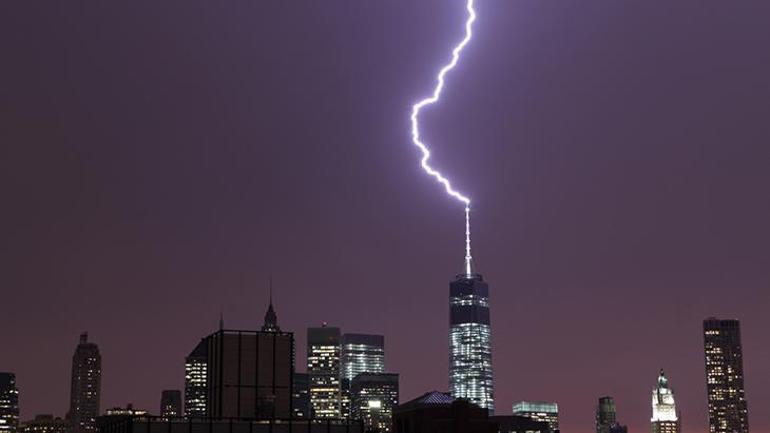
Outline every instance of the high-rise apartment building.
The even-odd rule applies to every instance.
[[[357,334],[347,333],[342,335],[341,340],[341,353],[342,377],[351,381],[360,373],[383,373],[385,369],[384,335]]]
[[[715,318],[707,318],[703,325],[709,420],[710,433],[748,433],[749,429],[747,402],[745,396],[742,347],[741,343],[740,324],[738,320],[722,320]]]
[[[342,418],[341,395],[341,363],[340,330],[335,327],[329,327],[324,324],[322,327],[316,327],[308,328],[307,343],[307,371],[309,378],[309,388],[312,416],[316,418]]]
[[[464,398],[487,410],[492,414],[494,410],[491,332],[489,306],[489,287],[480,274],[470,273],[458,275],[454,281],[450,283],[450,324],[449,341],[450,345],[449,364],[449,378],[451,395],[456,398]]]
[[[97,345],[88,341],[88,334],[83,332],[72,359],[70,406],[67,418],[71,423],[74,432],[92,433],[96,431],[96,419],[100,414],[101,366],[101,356]]]
[[[160,416],[166,418],[175,418],[183,416],[181,392],[178,390],[163,390],[161,394],[160,412]]]
[[[17,433],[19,421],[19,400],[18,402],[19,392],[16,383],[15,373],[4,372],[0,374],[0,433]]]
[[[184,413],[185,417],[190,418],[198,418],[207,416],[207,386],[208,356],[208,346],[204,340],[201,340],[191,353],[185,359],[185,390]]]
[[[658,378],[656,387],[652,390],[652,410],[651,427],[652,433],[680,433],[680,424],[673,391],[670,387],[667,379],[663,370],[661,369]]]
[[[513,415],[522,416],[538,421],[546,422],[553,433],[559,430],[558,407],[557,403],[543,402],[522,401],[513,404],[512,409]]]
[[[398,405],[399,397],[399,383],[398,374],[374,373],[359,373],[352,381],[350,387],[351,401],[351,417],[356,420],[362,420],[366,431],[376,431],[384,433],[392,432],[392,419],[393,409]]]

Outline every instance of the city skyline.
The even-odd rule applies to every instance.
[[[229,329],[259,329],[263,325],[270,275],[281,331],[294,332],[298,368],[304,367],[307,327],[322,324],[387,337],[387,370],[398,374],[402,402],[432,390],[447,391],[447,279],[462,269],[462,213],[421,170],[409,140],[409,108],[429,87],[451,44],[461,36],[463,5],[441,0],[378,2],[247,2],[218,7],[174,0],[162,5],[141,0],[129,6],[102,4],[79,8],[14,1],[0,5],[0,38],[8,58],[1,73],[0,192],[4,198],[0,333],[5,349],[0,371],[15,372],[23,422],[43,413],[63,417],[68,409],[72,350],[80,332],[88,331],[103,357],[101,406],[156,410],[162,389],[183,389],[184,359],[204,336],[216,330],[221,311]],[[505,414],[516,400],[558,402],[561,428],[568,433],[591,433],[597,397],[614,396],[621,421],[634,433],[650,430],[650,390],[661,367],[672,380],[684,433],[703,433],[708,426],[702,321],[709,316],[740,319],[746,394],[752,433],[770,433],[770,414],[761,406],[770,399],[770,347],[766,341],[770,253],[767,102],[770,98],[770,5],[765,2],[561,2],[479,0],[475,38],[454,73],[440,103],[422,114],[421,134],[432,144],[433,162],[473,197],[473,254],[477,269],[492,285],[495,408]]]

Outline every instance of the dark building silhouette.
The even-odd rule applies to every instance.
[[[489,410],[490,414],[494,413],[491,333],[489,306],[489,287],[480,274],[470,273],[470,264],[465,263],[469,273],[458,275],[450,285],[450,312],[449,319],[450,323],[449,342],[450,347],[449,362],[449,378],[451,394],[457,398],[464,398],[481,407]]]
[[[314,327],[308,328],[307,341],[307,371],[309,378],[309,386],[312,417],[317,418],[342,418],[341,371],[341,363],[340,332],[339,328],[326,326],[324,323],[321,327]]]
[[[261,419],[290,418],[291,412],[294,338],[292,333],[272,331],[221,330],[212,334],[204,339],[207,348],[208,358],[206,386],[207,386],[207,416],[214,418],[252,418]]]
[[[264,324],[261,330],[264,332],[281,332],[280,328],[277,321],[277,315],[275,312],[272,301],[272,289],[271,294],[269,300],[269,304],[268,309],[265,314],[264,320]]]
[[[743,358],[740,331],[740,324],[738,320],[722,320],[715,318],[707,318],[703,325],[707,391],[710,433],[749,433],[748,412],[744,384]]]
[[[33,420],[25,422],[21,428],[22,433],[68,433],[71,429],[71,424],[67,420],[48,414],[42,414],[40,415],[36,415]]]
[[[609,396],[600,397],[597,407],[596,414],[596,433],[627,433],[627,427],[618,423],[617,421],[616,406],[613,398]]]
[[[191,418],[198,417],[206,417],[207,413],[206,409],[207,405],[207,388],[206,384],[208,365],[208,347],[205,340],[201,340],[195,348],[185,359],[185,390],[184,413],[185,417]]]
[[[292,404],[292,412],[294,418],[310,418],[311,416],[309,388],[309,378],[307,373],[295,373],[293,381]]]
[[[352,380],[350,388],[351,398],[351,418],[363,421],[365,429],[382,432],[390,432],[392,428],[392,419],[393,409],[399,404],[399,374],[377,373],[360,373]]]
[[[555,430],[552,429],[547,421],[542,421],[534,419],[528,416],[516,415],[512,415],[510,416],[492,416],[491,418],[497,425],[499,433],[554,433]]]
[[[99,433],[364,433],[362,422],[340,419],[262,419],[258,420],[252,419],[224,418],[218,419],[192,418],[187,420],[183,419],[169,419],[155,416],[140,415],[132,416],[101,417]]]
[[[101,356],[97,345],[88,341],[88,334],[83,332],[72,359],[70,408],[66,418],[71,422],[73,431],[89,433],[96,431],[96,418],[100,413],[101,371]]]
[[[2,372],[0,375],[0,433],[17,433],[19,421],[19,404],[18,400],[19,392],[16,383],[15,373]]]
[[[474,404],[464,399],[456,399],[449,394],[433,391],[397,406],[393,412],[393,433],[400,433],[498,433],[498,423],[489,416],[489,411]]]
[[[163,390],[161,394],[160,413],[161,417],[174,418],[183,416],[181,391],[177,390]]]

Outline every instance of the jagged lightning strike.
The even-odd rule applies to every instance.
[[[461,52],[470,41],[472,37],[472,26],[477,17],[474,7],[474,0],[467,0],[466,7],[468,15],[465,25],[465,37],[452,49],[452,58],[450,62],[442,67],[437,76],[436,85],[431,96],[413,104],[411,118],[412,143],[422,151],[421,165],[425,172],[434,178],[443,185],[447,193],[461,202],[465,205],[466,250],[465,263],[465,273],[468,278],[472,278],[472,261],[470,241],[470,199],[454,189],[451,185],[450,181],[428,163],[431,154],[426,144],[420,140],[419,123],[419,115],[422,108],[438,102],[445,83],[445,75],[457,65]]]

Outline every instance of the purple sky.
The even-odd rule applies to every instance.
[[[103,408],[129,403],[157,412],[161,389],[183,387],[183,359],[201,337],[214,329],[221,309],[229,327],[253,329],[260,325],[266,305],[268,276],[273,275],[280,326],[297,334],[300,360],[304,362],[305,328],[326,321],[347,331],[386,334],[388,370],[401,373],[402,401],[447,385],[448,281],[462,268],[463,209],[418,169],[418,152],[409,143],[408,107],[432,88],[434,74],[462,33],[463,2],[442,0],[352,1],[195,1],[0,3],[0,286],[2,294],[0,370],[17,372],[24,420],[38,413],[64,414],[68,404],[70,359],[80,332],[88,329],[103,354]],[[635,433],[648,431],[651,392],[659,367],[667,370],[679,402],[685,433],[707,429],[701,322],[707,316],[737,317],[742,320],[748,400],[753,433],[770,433],[770,314],[770,168],[770,2],[705,0],[655,1],[479,0],[476,35],[456,73],[450,76],[441,106],[425,111],[423,133],[434,149],[435,161],[474,202],[474,257],[491,286],[496,406],[505,415],[515,399],[558,400],[565,433],[592,432],[595,400],[603,394],[616,396],[620,419]]]

